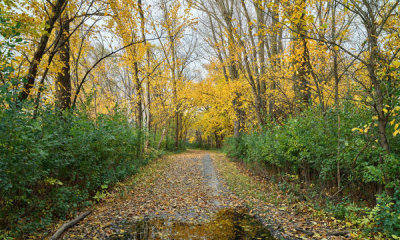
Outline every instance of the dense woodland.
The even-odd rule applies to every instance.
[[[315,201],[338,219],[348,219],[368,237],[400,239],[400,64],[400,0],[91,0],[2,0],[0,6],[0,238],[19,237],[44,228],[57,219],[69,217],[78,209],[101,201],[107,190],[119,181],[137,172],[142,165],[163,153],[182,150],[188,147],[223,148],[233,160],[242,162],[267,178],[278,183],[299,201]]]

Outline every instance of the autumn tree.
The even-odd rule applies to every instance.
[[[59,19],[67,4],[67,0],[58,0],[51,4],[51,9],[49,17],[46,21],[45,28],[32,58],[30,61],[29,70],[27,74],[26,81],[23,86],[23,90],[21,92],[19,96],[19,100],[23,100],[27,99],[31,91],[35,84],[35,80],[37,76],[38,72],[38,68],[41,61],[45,52],[51,33],[52,33],[57,20]]]

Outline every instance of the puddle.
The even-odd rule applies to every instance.
[[[117,227],[119,234],[112,235],[109,239],[139,240],[156,239],[170,240],[187,239],[198,240],[196,239],[225,240],[242,240],[259,239],[272,240],[274,239],[268,229],[264,227],[262,223],[257,219],[247,214],[243,210],[223,209],[218,212],[211,221],[200,224],[185,222],[174,221],[163,218],[154,218],[137,222],[128,222],[122,223]]]

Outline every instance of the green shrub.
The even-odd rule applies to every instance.
[[[372,113],[348,104],[339,110],[330,110],[322,114],[316,109],[310,109],[304,112],[299,116],[286,120],[281,127],[277,125],[266,130],[261,133],[255,133],[247,135],[242,135],[238,138],[231,138],[227,140],[225,149],[230,157],[249,163],[256,163],[266,167],[274,167],[284,173],[298,174],[305,178],[305,171],[308,171],[311,179],[318,179],[319,183],[330,184],[335,181],[338,161],[340,168],[343,184],[352,183],[362,183],[379,182],[375,175],[390,174],[392,181],[400,174],[399,163],[400,158],[394,155],[385,157],[383,165],[379,160],[382,152],[373,138],[352,132],[353,128],[362,126],[371,121]],[[337,119],[339,114],[340,120],[340,133],[338,137],[338,128]],[[372,134],[377,129],[372,129]]]
[[[113,115],[101,115],[95,119],[91,119],[83,113],[73,113],[65,112],[61,114],[55,110],[43,108],[37,117],[33,118],[28,110],[24,111],[12,107],[0,110],[0,221],[1,231],[10,231],[12,236],[22,237],[25,233],[43,228],[55,218],[63,218],[68,216],[77,209],[91,204],[87,200],[101,190],[104,184],[111,185],[136,172],[140,166],[147,163],[148,158],[155,154],[142,155],[142,150],[144,143],[143,134],[132,126],[123,115],[117,113]],[[31,109],[28,105],[25,109]]]
[[[227,139],[227,144],[224,144],[227,146],[225,150],[227,151],[228,156],[236,160],[244,160],[242,159],[246,156],[246,152],[247,150],[245,141],[247,137],[247,135],[240,135],[239,137],[235,138],[234,137],[230,138]]]
[[[370,214],[370,218],[372,218],[373,222],[372,227],[368,231],[383,233],[386,237],[390,237],[395,238],[392,236],[400,237],[400,191],[397,189],[392,197],[385,193],[378,196],[376,206],[372,210]]]
[[[228,155],[235,160],[258,165],[266,169],[275,169],[270,173],[275,173],[281,176],[288,175],[299,176],[301,181],[309,181],[314,183],[315,189],[333,189],[337,193],[337,167],[339,162],[342,188],[339,192],[341,196],[352,198],[351,194],[358,194],[356,198],[373,202],[379,185],[384,186],[388,189],[392,189],[400,184],[400,140],[388,134],[392,150],[392,154],[385,154],[378,144],[378,131],[372,120],[372,113],[367,109],[362,109],[352,104],[347,103],[338,110],[330,109],[323,113],[317,108],[310,108],[299,115],[286,120],[280,125],[272,126],[260,133],[254,133],[242,136],[236,139],[232,138],[227,140],[225,149]],[[372,212],[372,220],[375,224],[371,231],[384,233],[386,236],[399,235],[400,221],[400,209],[399,192],[393,196],[383,195],[378,198],[376,206]],[[328,201],[326,209],[339,219],[355,220],[362,212],[366,213],[367,209],[361,209],[349,201],[340,201],[333,203]],[[293,193],[293,185],[281,181],[277,186],[283,191]],[[368,133],[353,132],[352,129],[356,128],[365,129],[366,126],[370,126]],[[340,120],[340,130],[338,135],[338,116]],[[354,186],[360,186],[359,191]],[[364,192],[360,189],[369,189]]]
[[[346,219],[350,221],[357,221],[359,218],[359,214],[366,211],[364,209],[360,207],[359,207],[354,203],[350,201],[347,197],[345,197],[339,203],[327,200],[325,210],[328,212],[332,213],[335,218],[337,219],[344,220]]]

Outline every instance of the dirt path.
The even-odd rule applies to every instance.
[[[219,182],[213,165],[212,160],[209,154],[205,154],[202,158],[203,166],[203,172],[206,182],[206,184],[212,189],[211,193],[213,197],[219,197],[223,191],[222,192],[223,189]],[[215,206],[220,207],[221,203],[217,200],[219,199],[214,199],[214,202],[213,202]]]
[[[305,202],[288,203],[288,196],[283,193],[274,185],[254,176],[248,171],[228,160],[223,154],[211,152],[191,150],[180,154],[171,155],[157,160],[142,169],[138,175],[117,186],[109,196],[96,206],[92,214],[63,235],[61,239],[218,239],[222,240],[237,239],[273,239],[269,230],[277,237],[287,239],[348,239],[348,235],[340,223],[328,216],[324,217],[322,212],[317,212]],[[268,229],[263,225],[268,225]]]
[[[243,207],[243,202],[235,196],[221,187],[210,156],[202,151],[188,151],[181,154],[169,156],[156,161],[145,168],[140,174],[123,186],[118,187],[113,194],[97,207],[93,213],[78,225],[68,231],[63,235],[63,239],[106,239],[125,232],[124,226],[133,222],[161,218],[168,221],[183,222],[194,224],[208,221],[219,211],[224,208],[238,208]]]

